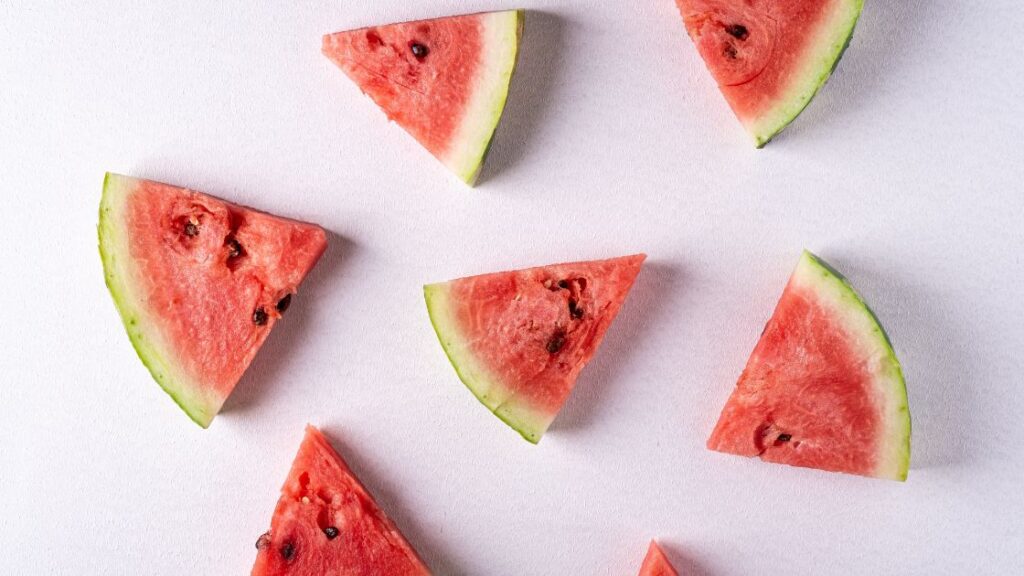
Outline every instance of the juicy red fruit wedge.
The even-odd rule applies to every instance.
[[[414,550],[384,513],[319,430],[307,425],[304,438],[284,486],[273,516],[270,530],[257,540],[257,558],[252,572],[252,576],[429,576],[429,572]]]

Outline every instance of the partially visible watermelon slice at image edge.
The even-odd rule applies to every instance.
[[[566,401],[580,373],[596,352],[631,288],[647,256],[640,254],[612,259],[561,264],[468,277],[423,287],[431,321],[443,348],[461,380],[487,408],[531,443],[537,444]]]
[[[476,182],[504,109],[517,60],[525,13],[521,10],[508,10],[375,26],[325,35],[321,51],[331,60],[396,123],[412,136],[463,182],[471,185]]]
[[[284,484],[270,523],[270,530],[257,539],[258,554],[251,575],[258,576],[429,576],[430,572],[412,547],[320,431],[312,426],[307,426],[304,438]]]
[[[99,213],[98,236],[106,283],[136,352],[155,380],[198,425],[208,427],[272,330],[291,305],[299,286],[327,247],[326,233],[320,227],[263,213],[184,188],[107,173]]]
[[[678,574],[662,550],[656,542],[652,540],[642,565],[638,576],[678,576]]]
[[[911,423],[903,372],[888,337],[875,316],[845,278],[812,253],[804,252],[721,414],[707,445],[712,450],[743,456],[760,457],[763,461],[903,481],[907,477],[910,455]]]
[[[724,97],[757,146],[761,148],[793,121],[805,108],[829,78],[850,42],[863,5],[863,0],[676,0],[687,31]]]

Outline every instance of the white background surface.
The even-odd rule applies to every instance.
[[[504,2],[417,1],[92,3],[0,0],[0,232],[4,293],[0,328],[0,536],[5,574],[247,574],[307,421],[321,425],[436,573],[484,575],[635,574],[650,537],[659,537],[682,573],[703,576],[805,574],[1019,574],[1024,553],[1021,358],[1024,351],[1022,148],[1022,13],[1018,1],[868,0],[857,34],[835,77],[801,118],[765,150],[754,150],[712,84],[670,0],[623,2],[530,1],[522,57],[505,117],[479,190],[465,189],[395,126],[319,53],[320,34],[358,26],[512,5]],[[153,381],[132,350],[103,283],[94,225],[105,170],[173,182],[278,213],[318,222],[331,231],[330,249],[210,430],[195,427]],[[906,485],[795,469],[707,452],[704,442],[803,247],[817,251],[851,278],[885,323],[906,370],[913,421],[913,460]],[[422,284],[484,271],[637,252],[651,255],[625,307],[550,433],[534,448],[490,415],[457,380],[430,328],[421,293]]]

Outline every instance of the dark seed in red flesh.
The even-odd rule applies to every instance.
[[[187,222],[184,227],[184,232],[186,236],[190,237],[194,237],[198,235],[199,231],[199,227],[195,224],[191,222]]]
[[[261,535],[258,539],[256,543],[256,547],[258,550],[262,550],[268,547],[270,543],[271,536],[269,531]]]
[[[747,39],[749,35],[749,31],[745,26],[738,24],[733,24],[725,28],[726,32],[733,37],[742,41]]]
[[[252,318],[254,323],[258,326],[262,326],[266,324],[269,318],[267,313],[263,306],[257,307],[254,312]]]
[[[294,557],[295,552],[295,548],[294,544],[290,543],[286,543],[280,547],[280,551],[281,555],[284,560],[289,561]]]
[[[289,308],[292,298],[292,294],[287,294],[278,301],[276,305],[276,308],[279,313],[283,313]]]
[[[575,319],[581,319],[583,315],[583,309],[579,307],[577,301],[573,299],[570,299],[568,305],[570,316]]]
[[[736,59],[738,55],[737,49],[731,44],[726,44],[723,50],[723,54],[728,58],[732,60]]]
[[[230,236],[226,239],[225,244],[228,249],[228,255],[229,259],[237,258],[243,255],[244,251],[241,245],[233,236]]]
[[[564,347],[566,340],[566,336],[563,330],[560,329],[555,331],[551,338],[548,342],[546,346],[547,351],[552,354],[556,354]]]
[[[329,540],[333,540],[335,538],[339,535],[339,529],[333,526],[329,526],[323,529],[326,536]]]
[[[563,279],[558,282],[558,287],[562,289],[569,289],[569,282]]]
[[[424,45],[417,42],[413,42],[410,46],[411,52],[417,59],[422,60],[429,54],[429,49]]]
[[[789,434],[780,434],[777,439],[780,442],[784,443],[789,442],[792,438],[793,437]]]

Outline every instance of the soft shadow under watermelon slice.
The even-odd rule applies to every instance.
[[[676,0],[687,30],[704,61],[736,116],[753,138],[757,147],[761,148],[799,115],[830,76],[850,41],[864,0]]]
[[[656,542],[652,540],[645,558],[638,576],[678,576],[678,574]]]
[[[910,416],[902,370],[889,341],[877,319],[846,279],[809,252],[804,252],[708,441],[709,449],[745,456],[757,456],[766,461],[897,480],[906,480],[910,453]]]
[[[270,531],[257,540],[258,555],[252,572],[252,576],[319,576],[333,574],[352,576],[429,576],[429,572],[413,549],[317,428],[307,425],[305,436],[284,485],[272,519]]]
[[[326,248],[326,233],[317,226],[263,213],[184,188],[107,173],[100,209],[98,232],[106,282],[136,351],[155,379],[193,420],[205,428],[209,425],[279,319],[285,315],[300,284]]]
[[[458,177],[471,186],[475,183],[503,111],[517,59],[524,18],[524,10],[503,11],[456,16],[371,27],[325,35],[321,50],[386,113],[388,118],[400,125]]]
[[[424,291],[430,318],[443,347],[461,379],[483,404],[530,442],[537,443],[556,416],[573,388],[580,372],[593,356],[630,290],[646,256],[642,254],[606,260],[561,264],[476,276],[425,286]]]

